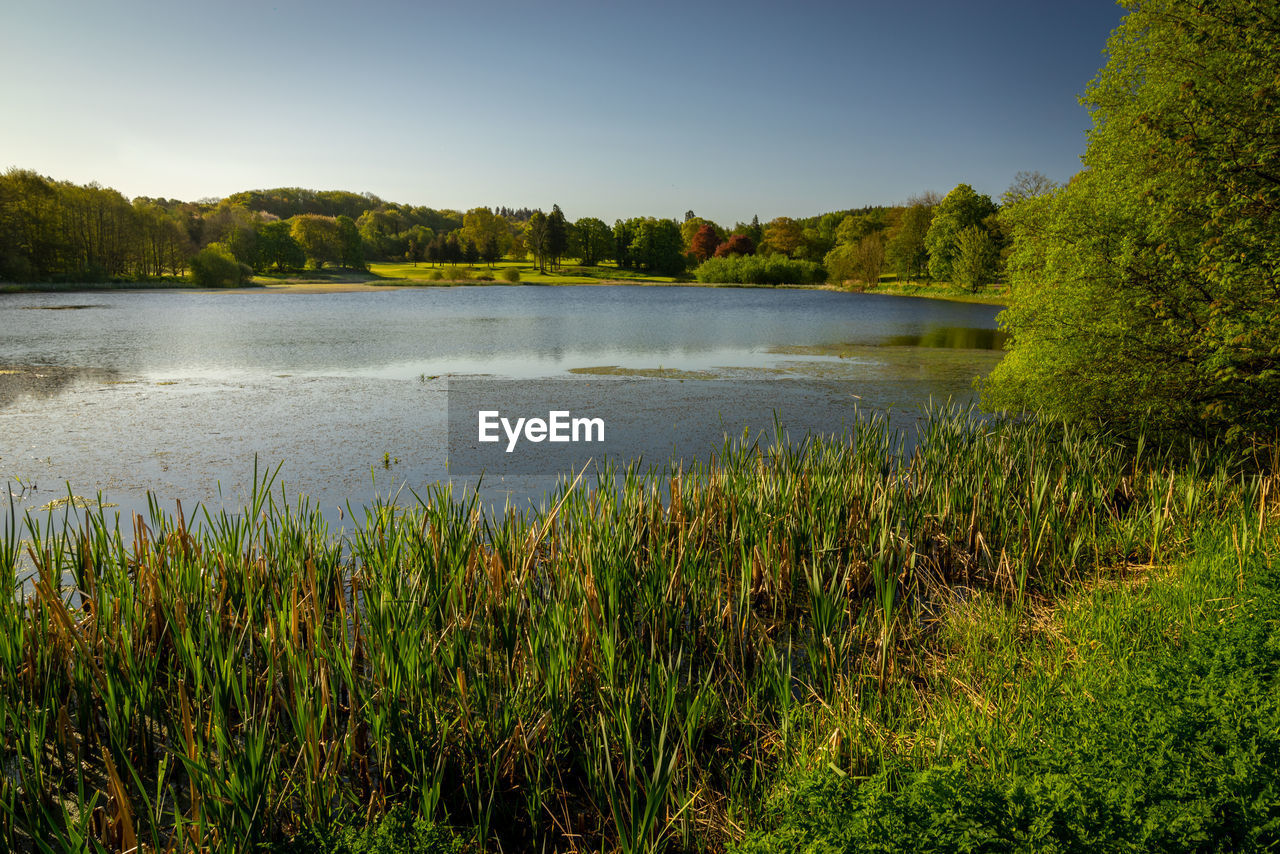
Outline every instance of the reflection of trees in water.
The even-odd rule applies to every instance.
[[[106,382],[116,380],[118,373],[109,369],[56,366],[0,365],[0,409],[7,408],[25,397],[37,397],[46,398],[55,397],[68,389],[73,383],[81,381],[94,382]]]
[[[886,344],[912,346],[960,349],[983,349],[990,350],[1003,348],[1007,335],[1004,331],[997,329],[942,326],[934,326],[919,334],[892,336],[886,340]]]

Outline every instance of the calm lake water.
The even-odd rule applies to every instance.
[[[854,417],[854,409],[889,408],[909,420],[928,399],[971,397],[973,377],[985,374],[1000,358],[995,306],[819,291],[685,287],[521,287],[397,288],[345,293],[151,291],[0,295],[0,481],[13,484],[21,508],[36,509],[71,492],[118,504],[123,512],[142,507],[149,489],[166,505],[242,501],[252,478],[255,455],[262,470],[282,464],[276,485],[315,498],[335,520],[342,504],[358,505],[403,486],[418,489],[447,477],[445,427],[448,382],[477,377],[520,380],[525,388],[559,389],[566,382],[590,383],[590,394],[638,403],[680,381],[690,390],[703,378],[748,383],[757,402],[770,403],[767,381],[825,390],[824,402],[785,427],[834,431]],[[511,476],[488,480],[486,500],[525,502],[545,492],[549,479]]]

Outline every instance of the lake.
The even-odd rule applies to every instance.
[[[394,288],[348,293],[141,291],[0,295],[0,480],[11,483],[20,509],[38,509],[71,492],[115,504],[124,512],[143,507],[149,489],[166,505],[243,501],[255,469],[280,469],[275,486],[314,497],[334,520],[377,496],[474,473],[446,469],[449,383],[493,379],[554,401],[567,390],[632,410],[659,398],[688,416],[676,436],[639,420],[626,435],[651,438],[664,448],[684,438],[702,403],[682,403],[712,381],[768,411],[781,401],[809,400],[780,414],[787,430],[837,431],[860,412],[888,408],[906,425],[929,399],[970,399],[974,377],[986,374],[1001,357],[996,306],[832,291],[640,286]],[[487,477],[485,501],[522,503],[539,497],[554,480],[546,473]],[[732,427],[707,418],[719,438]]]

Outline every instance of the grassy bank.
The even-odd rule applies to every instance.
[[[839,818],[884,791],[867,833],[896,816],[891,798],[917,771],[940,785],[902,803],[941,816],[950,786],[996,773],[1042,776],[1028,756],[1068,728],[1072,705],[1126,679],[1133,633],[1154,647],[1186,644],[1192,635],[1164,612],[1210,625],[1256,581],[1276,503],[1271,479],[1232,475],[1203,456],[1131,450],[1106,437],[1034,423],[985,423],[947,412],[933,414],[911,451],[878,420],[843,438],[771,453],[735,448],[686,473],[630,474],[619,492],[583,476],[540,512],[495,517],[439,488],[413,508],[370,507],[359,529],[336,542],[315,510],[259,489],[243,513],[190,520],[160,511],[135,521],[131,545],[94,513],[82,533],[26,530],[38,579],[29,602],[0,602],[0,722],[8,774],[0,782],[0,838],[12,848],[148,847],[325,850],[367,824],[427,851],[457,843],[506,850],[771,850],[805,840],[837,850],[848,842]],[[976,816],[929,825],[944,842],[972,824],[985,833],[1019,805],[975,788]],[[1210,557],[1203,578],[1151,607],[1146,593],[1197,545]],[[1187,742],[1190,767],[1215,771],[1214,746]],[[1063,753],[1061,780],[1046,798],[1070,798],[1075,759]],[[18,531],[8,531],[0,558],[10,569],[19,562]],[[1242,808],[1219,823],[1246,830],[1261,812]],[[1204,795],[1209,809],[1240,790],[1225,785]],[[1165,820],[1140,804],[1132,812],[1154,826]]]
[[[865,718],[829,723],[834,734],[885,724],[878,737],[891,745],[911,745],[879,756],[857,769],[822,761],[834,752],[817,744],[774,789],[754,831],[732,849],[739,854],[781,851],[847,852],[1056,851],[1273,851],[1280,843],[1280,573],[1275,534],[1242,515],[1234,522],[1221,522],[1195,535],[1195,552],[1168,564],[1133,567],[1021,615],[981,595],[948,611],[939,628],[921,686],[897,692],[891,704],[908,712],[888,721]]]
[[[559,270],[540,272],[535,263],[503,261],[492,266],[441,265],[401,262],[372,262],[367,271],[332,268],[255,275],[244,287],[266,287],[273,290],[312,290],[375,289],[383,287],[442,287],[462,285],[599,285],[603,284],[664,285],[699,285],[690,276],[680,277],[652,275],[607,264],[588,266],[565,264]],[[892,276],[884,276],[875,288],[860,288],[863,292],[1001,305],[1008,304],[1007,294],[994,284],[976,293],[945,282],[899,282]],[[159,280],[93,283],[0,283],[0,293],[97,291],[106,290],[194,289],[198,287],[187,278],[167,278]],[[845,291],[850,287],[838,285],[764,285],[701,283],[702,287],[815,289]]]
[[[861,287],[862,292],[901,296],[907,296],[986,304],[1005,305],[1009,303],[1008,291],[1000,284],[989,284],[974,292],[949,282],[931,282],[899,281],[895,275],[881,276],[879,283],[874,287]]]

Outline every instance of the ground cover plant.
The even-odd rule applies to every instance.
[[[1126,445],[1110,436],[1031,421],[990,421],[950,410],[931,413],[913,443],[872,417],[839,439],[733,448],[688,471],[627,472],[616,491],[611,476],[582,473],[540,511],[494,515],[440,486],[413,507],[373,506],[353,533],[335,539],[315,509],[262,486],[243,511],[190,518],[155,507],[124,537],[103,512],[89,512],[82,526],[10,525],[0,555],[9,571],[34,570],[30,585],[0,603],[0,713],[6,775],[0,783],[0,839],[15,850],[311,850],[328,845],[373,846],[380,832],[428,851],[455,844],[495,850],[721,850],[740,841],[767,851],[771,838],[746,835],[775,823],[780,782],[818,770],[846,780],[887,774],[953,756],[1016,767],[1047,725],[1021,718],[1012,739],[999,715],[962,715],[959,709],[1004,704],[1046,676],[1013,653],[1042,607],[1085,583],[1182,555],[1207,531],[1229,531],[1247,581],[1275,510],[1273,479],[1230,467],[1202,451]],[[979,632],[955,633],[957,603],[969,603]],[[992,822],[1019,803],[993,801],[978,787]],[[1003,662],[1014,669],[979,681],[971,669]]]

